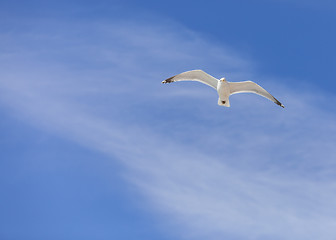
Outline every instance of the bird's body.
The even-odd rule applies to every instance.
[[[223,106],[230,107],[229,96],[233,94],[239,93],[248,92],[254,93],[264,97],[272,101],[278,105],[284,108],[284,105],[280,103],[280,102],[264,89],[260,86],[252,81],[236,82],[228,82],[224,77],[219,80],[215,78],[201,70],[191,70],[193,71],[188,71],[169,78],[163,81],[162,83],[169,83],[179,81],[198,81],[203,83],[213,88],[217,91],[219,97],[218,101],[218,105]]]
[[[218,105],[223,106],[230,107],[229,99],[230,93],[229,83],[227,81],[223,81],[223,79],[219,80],[217,86],[217,90],[219,97],[218,101]]]

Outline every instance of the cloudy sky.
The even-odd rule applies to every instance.
[[[0,127],[1,132],[0,187],[0,239],[139,239],[188,240],[209,239],[246,240],[263,239],[288,240],[333,239],[336,234],[336,114],[335,107],[336,43],[335,20],[336,4],[332,1],[271,0],[186,1],[34,1],[13,1],[1,0],[0,5]],[[216,91],[204,85],[188,81],[162,86],[161,81],[178,73],[194,69],[201,69],[218,78],[225,76],[230,81],[252,80],[260,84],[285,105],[285,110],[268,100],[252,94],[241,94],[230,97],[231,108],[218,107]]]

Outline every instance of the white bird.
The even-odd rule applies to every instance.
[[[284,105],[263,88],[257,84],[251,81],[235,82],[228,82],[224,77],[219,80],[201,70],[193,70],[189,71],[173,76],[161,82],[164,83],[168,83],[180,81],[197,81],[206,84],[211,87],[215,89],[218,93],[219,97],[218,101],[218,105],[223,106],[230,107],[229,96],[233,94],[240,93],[248,92],[257,94],[266,98],[272,101],[278,105],[284,108]]]

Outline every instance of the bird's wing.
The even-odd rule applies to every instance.
[[[232,94],[248,92],[254,93],[264,97],[272,101],[278,105],[284,108],[284,105],[281,103],[274,97],[268,92],[263,88],[257,84],[251,81],[246,81],[242,82],[229,82],[230,94],[231,95]]]
[[[190,71],[187,71],[169,78],[161,82],[164,83],[169,83],[179,81],[197,81],[208,85],[211,87],[212,87],[217,90],[217,86],[218,80],[210,75],[201,70],[194,70]]]

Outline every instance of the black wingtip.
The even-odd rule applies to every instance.
[[[275,103],[283,108],[285,108],[285,106],[275,98],[273,99],[275,99]]]
[[[164,83],[162,84],[174,82],[173,78],[176,76],[172,76],[174,77],[171,77],[161,82]]]

